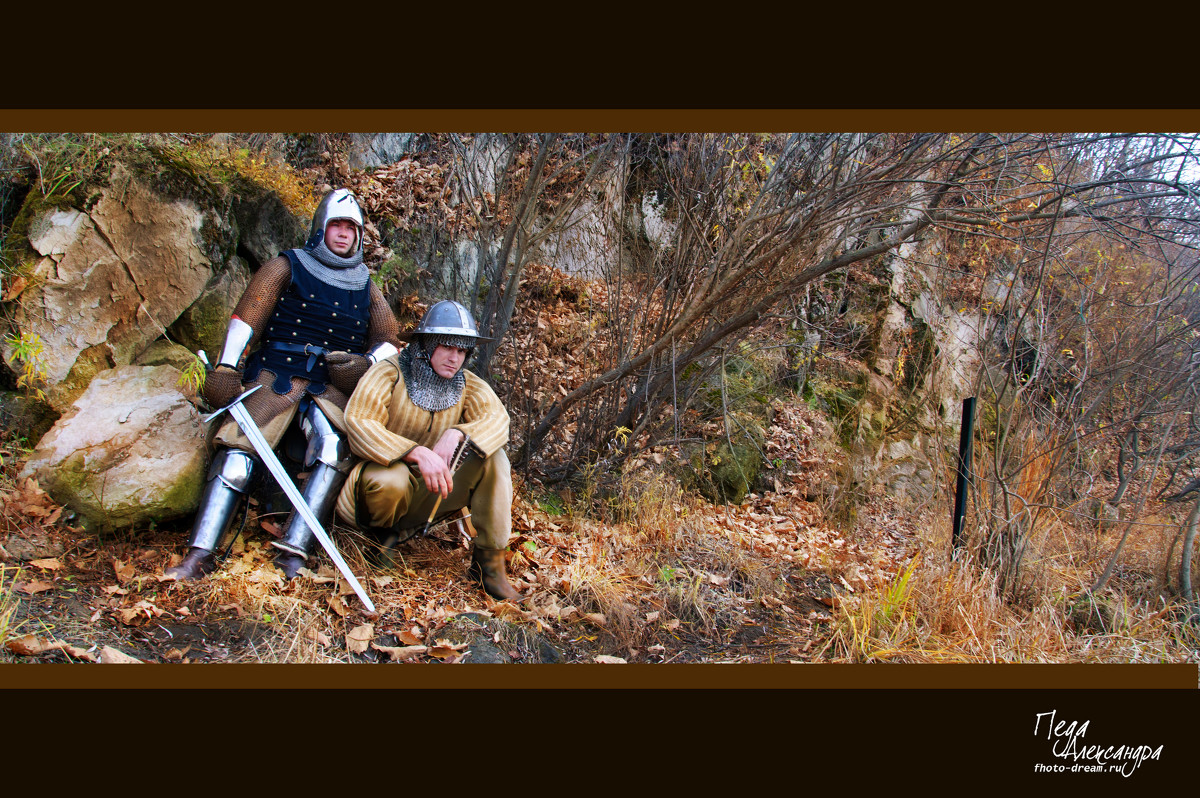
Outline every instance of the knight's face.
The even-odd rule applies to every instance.
[[[467,349],[442,345],[437,345],[430,357],[430,364],[436,374],[446,379],[453,378],[463,366],[468,353]]]
[[[325,238],[325,243],[329,250],[341,257],[345,257],[353,251],[357,243],[358,229],[354,223],[348,219],[336,219],[331,221],[326,225]]]

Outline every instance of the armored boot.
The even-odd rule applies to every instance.
[[[315,533],[301,515],[293,510],[290,522],[281,541],[272,541],[272,545],[279,549],[274,558],[275,565],[290,579],[296,576],[316,547]],[[319,462],[311,471],[302,495],[314,515],[323,523],[329,518],[346,476],[334,467]]]
[[[228,531],[241,499],[251,488],[257,472],[257,462],[253,456],[241,450],[226,448],[218,452],[209,471],[207,482],[188,542],[189,551],[180,565],[164,570],[165,577],[181,581],[197,580],[216,569],[214,550]]]
[[[350,460],[348,446],[342,437],[330,423],[315,403],[310,403],[305,409],[300,425],[309,442],[304,462],[311,472],[301,495],[316,518],[324,525],[330,516],[346,476]],[[316,542],[315,533],[300,514],[293,511],[289,524],[282,539],[271,543],[280,550],[275,556],[274,563],[290,580],[295,577],[315,548]]]
[[[468,574],[481,583],[487,593],[496,600],[522,601],[524,597],[508,582],[505,563],[505,551],[501,549],[483,549],[477,547],[473,549],[472,562]]]

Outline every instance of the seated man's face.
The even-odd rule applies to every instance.
[[[341,257],[345,257],[354,249],[357,242],[358,228],[353,222],[347,219],[336,219],[326,224],[325,243],[329,250]]]
[[[456,347],[438,345],[430,356],[430,365],[437,374],[443,378],[448,379],[453,378],[461,368],[467,355],[468,350]]]

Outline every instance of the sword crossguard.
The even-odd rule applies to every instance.
[[[264,386],[262,384],[258,384],[244,392],[227,405],[211,413],[201,417],[201,420],[206,423],[225,412],[233,406],[242,402],[251,394],[252,394]]]

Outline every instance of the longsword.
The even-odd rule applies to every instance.
[[[253,446],[255,450],[297,511],[307,524],[368,611],[373,614],[377,612],[375,607],[328,535],[262,435],[257,425],[242,404],[243,400],[263,386],[257,385],[238,396],[229,405],[201,418],[206,422],[226,411],[230,413]],[[202,361],[207,364],[207,358],[200,352]]]

